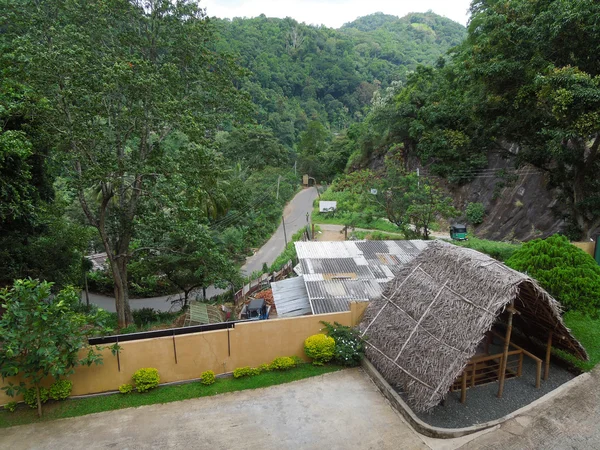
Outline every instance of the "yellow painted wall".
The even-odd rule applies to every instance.
[[[595,243],[596,242],[572,242],[572,244],[579,248],[583,250],[587,253],[594,257]]]
[[[158,369],[162,383],[197,379],[203,371],[211,370],[218,374],[231,372],[236,368],[246,366],[257,366],[263,363],[268,363],[277,357],[294,355],[304,358],[303,343],[308,336],[319,333],[322,327],[321,321],[336,322],[350,326],[358,323],[367,305],[365,302],[351,304],[351,311],[339,313],[268,320],[236,324],[235,329],[213,331],[170,337],[157,338],[121,343],[122,350],[119,354],[120,370],[117,359],[108,349],[103,351],[103,365],[79,368],[69,379],[73,382],[73,396],[117,390],[120,385],[131,382],[132,373],[141,368],[152,367]],[[0,405],[21,398],[11,398],[0,390]],[[12,382],[16,384],[19,380],[7,379],[4,383]],[[175,348],[177,356],[177,363],[175,359]]]

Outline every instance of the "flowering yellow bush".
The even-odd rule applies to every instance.
[[[304,347],[305,353],[308,357],[313,359],[313,365],[322,365],[333,358],[335,349],[335,340],[332,338],[324,334],[317,334],[307,338],[304,343]]]

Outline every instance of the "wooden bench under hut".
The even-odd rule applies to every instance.
[[[442,402],[451,390],[461,390],[461,401],[466,401],[467,388],[491,382],[498,382],[498,397],[502,396],[506,379],[521,376],[525,357],[534,361],[536,368],[536,379],[531,383],[537,387],[549,376],[551,347],[559,348],[583,360],[589,359],[586,352],[562,322],[560,304],[532,279],[477,251],[436,241],[402,269],[388,285],[380,298],[371,300],[360,325],[361,333],[367,336],[366,355],[389,383],[400,388],[406,395],[410,404],[418,411],[426,411]],[[545,355],[541,358],[515,343],[513,337],[516,330],[530,341],[543,345]]]

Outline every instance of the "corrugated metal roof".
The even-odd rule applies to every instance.
[[[366,301],[380,296],[385,283],[391,280],[404,264],[408,263],[428,246],[428,241],[413,240],[409,241],[381,241],[295,242],[300,268],[299,272],[303,273],[306,293],[313,313],[318,314],[349,310],[349,301]]]
[[[312,312],[306,287],[302,277],[297,277],[271,283],[272,292],[278,317],[294,317],[309,314]]]

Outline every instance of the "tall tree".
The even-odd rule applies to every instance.
[[[55,138],[73,189],[90,224],[97,229],[107,254],[112,273],[119,326],[133,322],[128,300],[127,271],[131,243],[140,222],[149,223],[180,207],[191,209],[208,194],[215,191],[215,178],[204,180],[194,174],[195,165],[206,161],[207,152],[200,144],[209,144],[219,124],[231,115],[240,98],[234,84],[241,74],[230,59],[213,51],[211,26],[196,1],[143,0],[92,0],[84,2],[69,0],[46,2],[27,0],[11,2],[4,10],[2,25],[14,37],[14,64],[21,68],[24,78],[49,103],[43,120]],[[176,156],[167,153],[164,142],[175,130],[184,133],[190,141],[181,145]]]

